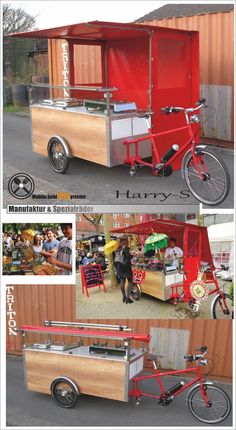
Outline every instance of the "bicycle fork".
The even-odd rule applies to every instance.
[[[207,394],[207,386],[201,379],[200,382],[200,388],[202,396],[203,399],[205,404],[208,408],[212,406],[212,402],[210,401],[209,400]],[[208,385],[213,385],[213,383],[208,382]]]

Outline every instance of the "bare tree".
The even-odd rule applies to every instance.
[[[111,254],[110,254],[106,257],[108,258],[109,272],[111,284],[112,287],[117,286],[117,281],[114,269],[113,255]],[[105,238],[106,244],[109,243],[110,239],[110,221],[109,214],[104,214],[103,216],[104,226]]]
[[[94,226],[97,235],[98,234],[100,233],[100,222],[103,216],[103,214],[97,214],[87,215],[83,214],[83,217],[90,223]]]
[[[27,13],[24,9],[20,8],[15,9],[9,4],[3,4],[3,10],[2,8],[3,16],[3,35],[5,35],[10,33],[14,33],[21,32],[29,30],[33,28],[35,24],[36,16],[33,16]]]
[[[136,250],[138,246],[138,236],[136,235],[132,235],[133,238],[132,245],[133,250]],[[131,214],[131,221],[132,225],[135,225],[137,222],[137,218],[136,214]]]

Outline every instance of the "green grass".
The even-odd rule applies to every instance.
[[[30,111],[30,110],[29,106],[12,105],[6,105],[8,106],[4,106],[3,109],[4,112],[11,112],[9,113],[20,112],[29,113]]]

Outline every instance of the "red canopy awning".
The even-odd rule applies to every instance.
[[[128,227],[120,228],[116,228],[110,231],[114,233],[132,234],[149,235],[153,233],[163,233],[169,236],[176,232],[183,232],[186,228],[195,230],[198,229],[203,229],[207,228],[196,225],[182,222],[173,220],[159,219],[155,219],[157,220],[152,220],[132,225]]]
[[[188,254],[188,242],[183,238],[186,238],[186,233],[190,234],[193,232],[198,232],[201,237],[201,248],[199,254],[199,258],[207,262],[212,265],[212,259],[207,229],[205,226],[199,226],[194,224],[177,221],[173,220],[161,219],[157,219],[155,220],[151,220],[137,224],[132,225],[128,227],[112,229],[111,232],[114,234],[126,234],[130,235],[134,234],[141,235],[150,235],[153,233],[163,233],[170,237],[175,237],[177,241],[178,246],[182,247],[186,257]]]
[[[69,39],[94,40],[105,40],[124,39],[144,37],[148,37],[151,31],[151,27],[132,23],[128,24],[108,22],[93,21],[86,23],[81,23],[48,29],[29,31],[30,32],[13,33],[8,36],[34,38],[51,38],[58,39],[56,38]]]
[[[148,38],[152,30],[158,31],[159,28],[156,26],[142,25],[134,23],[120,23],[96,21],[92,21],[87,23],[81,23],[54,28],[17,33],[12,33],[6,36],[29,38],[66,39],[75,39],[96,41],[107,40],[141,38]],[[169,32],[174,31],[176,32],[176,29],[168,29]],[[183,32],[183,30],[177,30],[178,31]]]

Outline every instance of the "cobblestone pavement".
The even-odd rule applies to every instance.
[[[215,296],[209,297],[200,307],[200,313],[193,313],[188,304],[182,303],[175,305],[154,298],[145,294],[142,295],[140,300],[130,304],[124,304],[122,301],[122,297],[119,286],[115,287],[110,286],[109,273],[105,273],[104,279],[107,291],[105,294],[102,288],[99,292],[98,287],[89,289],[89,297],[82,294],[80,273],[77,274],[76,301],[76,318],[105,318],[144,319],[148,318],[161,319],[170,319],[174,318],[181,319],[193,319],[197,318],[206,319],[211,318],[211,303]]]

